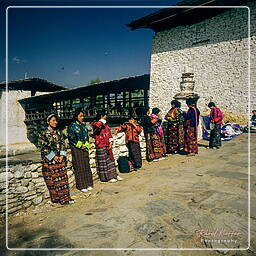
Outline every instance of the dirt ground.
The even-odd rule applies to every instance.
[[[60,206],[53,206],[49,203],[16,216],[9,217],[8,226],[8,248],[30,248],[31,250],[6,250],[4,223],[1,224],[1,255],[88,255],[92,256],[105,255],[143,256],[194,255],[256,255],[255,233],[256,209],[255,146],[256,134],[251,134],[251,173],[249,177],[251,182],[251,210],[250,214],[251,232],[251,245],[248,249],[248,182],[248,134],[243,134],[228,142],[224,142],[222,148],[218,150],[212,150],[206,149],[206,142],[201,142],[198,155],[194,157],[187,157],[183,155],[173,155],[161,161],[152,163],[144,163],[143,168],[137,172],[122,175],[123,181],[111,184],[96,182],[93,192],[83,193],[75,189],[71,193],[76,202],[74,205]],[[34,248],[65,248],[65,250],[32,250]],[[71,248],[89,248],[98,250],[71,250]],[[119,248],[119,250],[106,251],[106,248]],[[231,248],[243,249],[239,250],[227,251]],[[199,248],[209,250],[191,250]],[[138,249],[152,248],[144,251]]]

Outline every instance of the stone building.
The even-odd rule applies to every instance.
[[[59,85],[54,84],[43,79],[37,78],[30,78],[28,79],[12,81],[8,82],[8,93],[6,90],[6,82],[0,82],[0,114],[1,112],[0,121],[0,149],[5,147],[6,143],[6,132],[7,132],[8,136],[8,140],[7,144],[11,147],[13,146],[16,148],[29,148],[33,146],[29,141],[27,137],[27,130],[26,126],[24,122],[25,118],[25,112],[18,101],[22,99],[37,95],[45,94],[51,92],[59,91],[60,90],[64,90],[65,88]],[[6,129],[6,113],[8,113],[8,132]],[[8,104],[6,104],[6,100],[8,100]]]
[[[132,30],[143,28],[155,30],[152,45],[150,83],[150,94],[149,103],[151,107],[157,106],[165,112],[169,109],[171,100],[179,91],[179,85],[183,71],[194,73],[195,85],[195,91],[200,97],[198,104],[202,113],[208,113],[207,104],[210,101],[214,101],[224,112],[226,121],[228,120],[243,123],[247,122],[249,101],[251,109],[256,109],[256,91],[255,87],[256,75],[255,61],[256,47],[256,1],[244,1],[240,0],[222,1],[217,0],[211,1],[196,0],[192,1],[186,0],[177,4],[177,8],[166,8],[127,24]],[[234,5],[238,7],[222,7]],[[195,8],[189,6],[201,6]],[[249,85],[250,87],[250,97],[249,94]],[[250,36],[249,33],[248,26],[250,29]],[[249,58],[251,64],[249,67]]]

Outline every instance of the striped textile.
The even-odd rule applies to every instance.
[[[174,153],[172,152],[178,151],[179,145],[179,124],[177,123],[168,123],[168,135],[167,139],[168,139],[167,145],[168,153]]]
[[[178,137],[179,149],[183,149],[185,147],[185,143],[184,139],[185,133],[183,125],[181,125],[183,124],[179,125]]]
[[[76,188],[80,190],[85,188],[92,187],[93,187],[93,179],[89,161],[89,155],[88,151],[85,151],[81,149],[71,146],[72,160],[72,161],[76,183]]]
[[[168,132],[167,139],[167,151],[168,153],[172,153],[177,151],[184,147],[184,131],[183,126],[177,123],[168,123],[168,129],[167,134]]]
[[[116,179],[117,178],[117,174],[114,160],[111,160],[110,157],[109,151],[107,147],[102,147],[104,148],[96,148],[96,166],[100,181],[105,182],[106,182],[112,179]]]
[[[129,153],[129,158],[132,163],[133,167],[136,169],[138,169],[142,167],[142,160],[140,144],[139,142],[129,141],[128,140],[127,146]]]
[[[161,150],[162,156],[166,154],[167,152],[166,143],[165,145],[165,140],[164,136],[158,135],[159,137]]]
[[[147,160],[150,161],[155,160],[153,159],[158,159],[162,157],[162,153],[161,144],[159,137],[154,133],[149,133],[145,134],[146,141],[147,155]]]
[[[42,173],[46,184],[50,194],[51,201],[55,203],[65,204],[66,203],[71,200],[70,195],[68,179],[67,172],[65,167],[65,163],[55,163],[55,161],[54,160],[50,161],[44,160],[42,166]]]
[[[198,151],[197,134],[197,127],[193,127],[189,125],[187,125],[185,131],[185,151],[188,153],[196,153],[197,155]]]

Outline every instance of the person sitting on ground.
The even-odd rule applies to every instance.
[[[126,143],[129,153],[129,159],[135,171],[142,167],[142,160],[140,144],[139,139],[139,135],[142,131],[142,127],[136,123],[133,117],[134,116],[129,116],[129,121],[116,128],[115,134],[116,136],[118,132],[125,132],[126,137],[125,138]]]

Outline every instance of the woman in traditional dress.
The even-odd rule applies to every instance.
[[[220,109],[216,107],[214,102],[210,102],[208,105],[208,106],[211,110],[210,115],[211,129],[212,127],[210,134],[209,148],[214,148],[214,147],[218,149],[221,145],[221,126],[223,118],[224,117]]]
[[[174,100],[172,101],[171,102],[171,108],[166,115],[165,118],[168,122],[167,133],[167,153],[170,154],[174,154],[176,153],[183,148],[184,148],[184,130],[183,126],[184,120],[182,110],[180,109],[181,105],[180,101]]]
[[[117,173],[113,154],[112,149],[112,137],[110,128],[107,124],[106,121],[107,117],[105,113],[103,111],[99,111],[96,117],[96,121],[94,121],[92,125],[93,129],[93,134],[95,139],[96,155],[96,164],[97,170],[99,177],[102,182],[114,182],[124,180]]]
[[[142,160],[140,144],[139,139],[139,135],[142,131],[142,127],[135,122],[134,118],[130,115],[129,121],[116,128],[115,134],[116,136],[118,132],[125,132],[125,139],[126,143],[129,153],[129,159],[131,162],[134,169],[137,170],[142,167]]]
[[[51,201],[54,203],[59,203],[63,205],[65,204],[74,203],[74,201],[70,196],[69,186],[67,173],[66,168],[66,159],[65,142],[64,137],[61,131],[57,129],[57,123],[58,125],[57,116],[53,114],[47,117],[48,128],[43,131],[38,140],[38,144],[41,150],[42,162],[42,173],[46,184],[50,194]]]
[[[68,128],[68,133],[69,143],[71,148],[72,158],[72,162],[74,170],[75,177],[76,183],[76,188],[84,192],[89,191],[93,189],[93,179],[89,161],[89,151],[91,146],[89,142],[88,130],[85,123],[83,121],[84,117],[84,113],[81,109],[77,109],[74,114],[73,121]]]
[[[159,138],[160,142],[161,150],[162,154],[162,158],[164,156],[166,156],[167,151],[165,141],[164,133],[162,125],[163,119],[162,121],[161,110],[158,108],[156,107],[152,109],[152,113],[151,115],[152,119],[157,119],[157,122],[154,123],[155,132]]]
[[[162,156],[161,143],[158,136],[157,135],[155,130],[154,125],[158,120],[158,118],[151,118],[149,108],[145,107],[142,111],[143,116],[142,116],[140,121],[143,128],[146,141],[146,152],[147,160],[150,161],[158,161]]]
[[[198,153],[198,144],[197,140],[198,136],[198,128],[200,112],[196,106],[195,107],[195,103],[194,99],[190,98],[186,100],[186,103],[189,108],[187,112],[184,112],[185,122],[185,151],[187,152],[187,156],[193,156]]]

